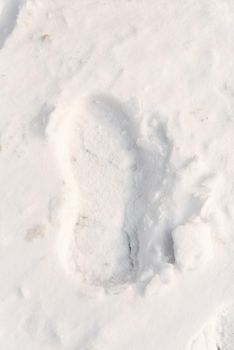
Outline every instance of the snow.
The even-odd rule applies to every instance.
[[[213,251],[213,247],[212,236],[210,230],[210,226],[206,223],[197,218],[197,219],[180,226],[176,227],[172,234],[174,245],[174,250],[175,260],[179,267],[183,269],[192,269],[197,267],[201,264],[207,263],[212,256]]]
[[[179,1],[129,0],[0,0],[0,192],[0,350],[126,350],[231,350],[234,346],[233,332],[234,258],[233,232],[234,218],[234,120],[233,41],[234,7],[231,0]]]

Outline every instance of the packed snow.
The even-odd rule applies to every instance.
[[[0,0],[0,191],[0,350],[234,350],[234,123],[234,4],[231,0],[9,0]]]

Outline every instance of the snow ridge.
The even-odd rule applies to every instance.
[[[0,49],[2,49],[8,39],[16,26],[17,20],[18,15],[23,3],[23,0],[0,0]]]

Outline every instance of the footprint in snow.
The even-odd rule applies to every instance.
[[[59,248],[61,255],[69,270],[77,271],[84,281],[94,284],[107,286],[119,284],[135,280],[140,271],[148,261],[146,257],[150,244],[139,247],[139,243],[144,241],[143,237],[147,228],[147,211],[151,210],[155,205],[154,195],[156,186],[160,187],[160,183],[163,179],[163,175],[157,176],[157,168],[164,169],[168,157],[168,153],[159,137],[155,147],[144,142],[144,137],[121,104],[111,97],[98,95],[85,99],[72,109],[71,113],[64,119],[64,111],[49,126],[48,133],[53,144],[64,180],[65,188],[64,194],[66,203],[61,217],[61,226]]]

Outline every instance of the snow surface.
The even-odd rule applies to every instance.
[[[176,227],[172,234],[174,245],[174,250],[175,260],[179,267],[183,269],[190,269],[197,268],[198,265],[206,262],[211,258],[212,254],[213,246],[212,237],[209,225],[198,220],[194,219],[193,221],[180,226]]]
[[[0,191],[0,350],[234,350],[234,309],[233,305],[234,287],[234,89],[234,4],[232,0],[55,0],[0,0]]]

